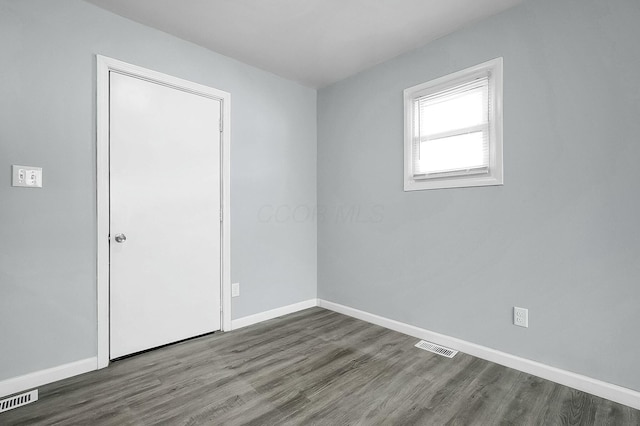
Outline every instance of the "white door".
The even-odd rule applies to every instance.
[[[220,329],[220,274],[221,270],[220,229],[220,127],[221,109],[219,100],[110,71],[110,355],[112,359]]]

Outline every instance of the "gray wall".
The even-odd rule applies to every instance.
[[[275,76],[75,0],[0,0],[0,380],[5,379],[96,355],[96,317],[95,98],[95,54],[105,55],[230,92],[232,97],[232,208],[232,282],[241,282],[241,297],[233,299],[233,319],[316,297],[316,224],[311,221],[277,223],[259,215],[262,205],[314,205],[316,201],[316,92]],[[44,170],[44,188],[40,190],[10,188],[10,164],[42,166]]]
[[[640,391],[640,340],[638,336],[640,288],[640,200],[638,196],[640,177],[640,85],[637,78],[640,67],[640,2],[636,0],[534,0],[322,90],[318,93],[318,202],[328,214],[318,223],[318,297]],[[504,56],[504,140],[505,186],[496,187],[403,192],[403,89],[500,56]],[[531,321],[528,330],[512,326],[512,306],[528,307]],[[351,210],[359,215],[336,214]]]

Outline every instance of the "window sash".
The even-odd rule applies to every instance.
[[[430,135],[420,136],[421,135],[414,136],[414,143],[424,142],[430,140],[434,140],[457,136],[471,133],[482,132],[488,134],[489,130],[489,122],[472,126],[460,128],[453,130],[438,133]]]
[[[488,174],[490,161],[490,117],[491,113],[490,84],[490,76],[485,74],[484,76],[476,77],[471,81],[425,95],[415,97],[413,105],[413,162],[413,176],[416,180],[483,174]],[[427,171],[421,170],[420,152],[422,143],[469,134],[482,132],[482,141],[483,159],[481,165],[470,167],[457,167],[450,169]],[[475,125],[457,128],[430,134],[421,134],[421,111],[427,107],[454,100],[472,91],[479,91],[483,94],[482,106],[483,110],[481,114],[482,118],[481,122]]]

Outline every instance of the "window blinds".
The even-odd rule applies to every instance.
[[[485,75],[472,81],[416,98],[413,105],[413,120],[414,178],[423,179],[484,173],[488,173],[489,165],[489,132],[490,102],[489,77]]]

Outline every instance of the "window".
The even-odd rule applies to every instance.
[[[480,65],[404,90],[405,110],[405,191],[444,188],[496,185],[503,185],[502,156],[502,57]]]

